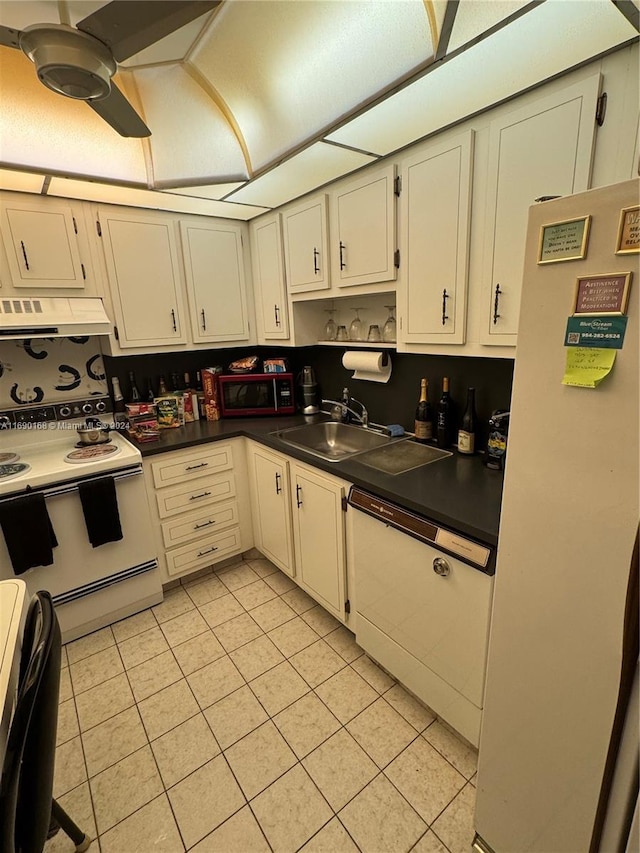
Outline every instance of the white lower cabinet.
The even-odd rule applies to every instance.
[[[215,442],[201,447],[174,451],[144,460],[145,475],[152,518],[155,522],[156,542],[159,564],[165,581],[205,568],[252,547],[251,519],[243,439],[227,442]]]
[[[319,473],[301,463],[291,462],[291,473],[294,540],[298,583],[331,613],[345,622],[346,588],[345,528],[344,521],[343,500],[346,496],[343,483],[330,476]]]
[[[255,546],[296,581],[298,585],[341,621],[346,621],[347,605],[344,504],[348,483],[249,441],[248,462],[253,514]]]
[[[248,465],[252,499],[254,538],[256,547],[285,573],[293,577],[295,573],[291,516],[291,508],[289,474],[289,463],[286,458],[259,445],[249,443]]]

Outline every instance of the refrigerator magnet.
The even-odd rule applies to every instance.
[[[540,233],[537,263],[540,265],[582,259],[586,258],[591,219],[591,215],[541,226]]]
[[[576,282],[573,315],[626,315],[632,276],[632,272],[625,272],[578,277]]]
[[[616,254],[628,254],[640,252],[640,205],[636,205],[631,207],[621,209],[616,246]]]

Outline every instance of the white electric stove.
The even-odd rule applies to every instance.
[[[58,545],[53,551],[53,565],[35,567],[20,575],[30,593],[46,588],[53,596],[65,643],[161,601],[162,593],[139,450],[114,428],[109,432],[109,441],[80,448],[77,427],[90,415],[114,427],[108,397],[94,397],[55,405],[24,406],[0,413],[0,503],[34,492],[43,493]],[[109,476],[114,479],[123,539],[93,548],[89,541],[78,490],[79,483]],[[0,530],[0,580],[16,577],[3,535]]]

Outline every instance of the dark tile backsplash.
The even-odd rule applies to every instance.
[[[256,354],[263,358],[282,355],[288,359],[293,373],[297,375],[304,365],[311,365],[315,370],[323,397],[336,399],[347,385],[352,395],[366,404],[371,420],[381,423],[400,423],[407,429],[412,429],[415,410],[419,395],[420,379],[424,376],[429,380],[429,399],[434,405],[440,397],[443,376],[449,376],[451,395],[461,419],[464,410],[468,386],[476,388],[476,408],[480,424],[477,447],[481,449],[486,441],[488,420],[493,409],[509,409],[513,374],[513,360],[456,356],[400,354],[390,350],[393,366],[391,378],[387,384],[353,380],[351,371],[346,370],[341,363],[343,352],[341,348],[315,346],[295,349],[272,347],[243,347],[192,352],[151,354],[142,356],[104,357],[107,376],[119,376],[125,399],[129,389],[129,372],[134,371],[138,386],[145,395],[149,379],[156,391],[158,378],[163,373],[169,383],[171,374],[189,372],[195,380],[195,370],[219,364],[226,369],[230,362],[247,355]]]

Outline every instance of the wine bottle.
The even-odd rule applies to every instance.
[[[426,378],[422,378],[421,383],[420,398],[416,410],[414,431],[416,440],[422,442],[427,442],[433,438],[433,417],[432,408],[428,400],[428,383]]]
[[[442,394],[437,406],[436,438],[438,447],[443,448],[449,447],[451,443],[451,435],[452,431],[451,427],[452,419],[452,403],[449,393],[449,382],[448,377],[444,377],[443,380]]]
[[[147,384],[147,402],[152,403],[154,402],[155,396],[151,379],[149,377]]]
[[[475,448],[476,419],[475,402],[475,389],[469,386],[468,391],[466,409],[463,416],[461,427],[458,432],[458,451],[462,454],[469,455],[473,455]]]
[[[167,386],[165,376],[161,374],[159,378],[158,389],[158,396],[168,395],[169,391]]]
[[[114,412],[121,413],[125,411],[125,404],[118,377],[112,377]]]
[[[130,370],[129,374],[130,386],[130,403],[135,404],[142,402],[142,396],[137,386],[134,372]]]

